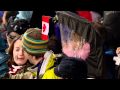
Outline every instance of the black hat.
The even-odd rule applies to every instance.
[[[15,32],[19,34],[20,35],[24,34],[25,31],[29,28],[30,28],[30,25],[28,21],[23,19],[19,19],[21,20],[12,21],[14,22],[11,21],[8,23],[7,28],[8,34],[11,32]]]

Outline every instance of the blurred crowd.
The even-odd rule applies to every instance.
[[[0,11],[0,79],[119,79],[120,77],[120,68],[119,70],[120,64],[120,32],[119,28],[120,24],[120,11],[81,11],[77,10],[75,11],[36,11]]]

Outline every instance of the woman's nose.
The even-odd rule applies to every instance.
[[[23,56],[24,55],[24,51],[22,50],[20,50],[19,53],[19,55]]]

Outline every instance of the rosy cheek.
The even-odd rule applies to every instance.
[[[29,60],[27,59],[29,58],[25,58],[25,61]]]
[[[14,62],[17,64],[18,61],[17,56],[14,56]]]

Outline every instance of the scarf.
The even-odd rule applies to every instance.
[[[9,69],[9,74],[15,75],[19,70],[21,70],[23,66],[18,66],[12,65]]]

